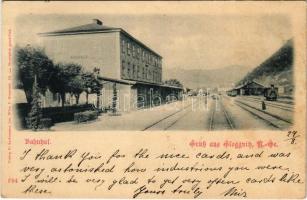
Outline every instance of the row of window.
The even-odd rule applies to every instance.
[[[161,82],[161,71],[150,70],[147,64],[145,67],[133,65],[130,65],[129,61],[126,65],[125,61],[122,61],[122,75],[127,78],[132,79],[138,79],[151,81],[156,82]]]
[[[161,60],[157,58],[157,57],[145,50],[140,47],[137,46],[125,40],[122,40],[122,44],[121,49],[122,49],[122,53],[125,54],[127,53],[127,55],[131,56],[137,59],[140,59],[148,64],[152,64],[156,67],[161,67]]]

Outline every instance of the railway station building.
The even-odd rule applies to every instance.
[[[75,27],[50,32],[40,33],[41,42],[45,49],[47,55],[56,63],[76,63],[82,65],[86,71],[91,72],[98,69],[99,73],[98,77],[103,85],[101,102],[98,102],[101,107],[107,107],[111,105],[113,94],[113,85],[116,84],[118,100],[118,109],[122,111],[140,108],[140,107],[161,104],[171,99],[181,99],[182,95],[183,89],[179,87],[164,85],[162,81],[162,56],[137,39],[121,28],[117,28],[106,26],[98,19],[94,19],[91,23]],[[80,103],[85,100],[85,92],[80,97]],[[46,104],[54,104],[53,100]],[[92,101],[96,100],[93,95]]]
[[[234,96],[239,95],[263,95],[266,87],[263,85],[254,81],[250,81],[250,82],[240,85],[228,91],[227,90],[228,95]]]

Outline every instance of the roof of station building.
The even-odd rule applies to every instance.
[[[161,58],[163,57],[142,42],[137,39],[123,29],[114,27],[106,26],[103,23],[103,22],[98,19],[93,19],[93,22],[88,24],[83,25],[64,29],[47,32],[42,33],[38,33],[38,35],[43,36],[49,36],[68,35],[82,34],[97,33],[116,32],[120,32],[127,36],[139,44],[144,47],[157,56]]]
[[[113,27],[103,26],[105,25],[100,25],[92,23],[93,24],[88,24],[80,26],[65,29],[49,32],[46,34],[50,34],[65,33],[69,33],[86,32],[98,31],[111,30],[115,30],[117,29]]]
[[[241,85],[239,85],[236,87],[232,89],[240,89],[246,87],[246,86],[251,84],[255,84],[262,88],[265,88],[266,86],[260,83],[253,80],[254,81],[251,81]]]

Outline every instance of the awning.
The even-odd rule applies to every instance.
[[[98,79],[99,80],[103,82],[112,82],[122,84],[123,84],[133,85],[137,82],[133,81],[122,80],[110,78],[104,77],[99,76]]]

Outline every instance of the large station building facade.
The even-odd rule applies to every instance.
[[[103,84],[101,102],[97,102],[103,107],[107,107],[111,105],[112,101],[114,84],[116,84],[116,88],[118,92],[118,110],[129,110],[145,106],[156,105],[172,99],[182,99],[182,88],[162,84],[162,57],[157,53],[121,28],[117,28],[105,26],[101,20],[94,19],[92,23],[76,27],[44,33],[40,33],[42,43],[48,56],[56,63],[76,63],[82,65],[86,71],[92,72],[94,69],[99,72],[98,77]],[[81,94],[80,101],[84,100]],[[91,98],[95,102],[97,98]]]

